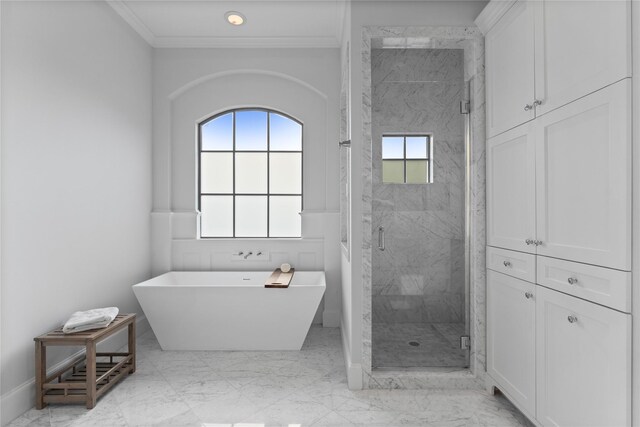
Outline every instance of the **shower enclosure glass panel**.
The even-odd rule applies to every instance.
[[[374,247],[372,257],[373,290],[372,363],[374,368],[429,367],[468,367],[470,351],[461,349],[461,337],[468,335],[468,297],[465,262],[466,251],[465,208],[466,149],[465,116],[461,114],[461,101],[466,98],[462,49],[372,49],[372,112],[373,206],[372,241],[385,243]],[[392,169],[384,161],[397,163]],[[426,141],[422,146],[416,145],[417,140]],[[399,146],[391,149],[396,138]],[[399,155],[389,157],[391,151]]]

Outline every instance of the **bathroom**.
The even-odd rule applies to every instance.
[[[459,420],[464,425],[528,425],[526,417],[504,397],[486,392],[485,147],[484,32],[477,21],[488,1],[268,1],[268,7],[249,2],[123,1],[0,2],[1,222],[0,235],[1,425],[280,425],[424,425]],[[130,286],[171,271],[269,271],[288,262],[298,271],[324,271],[327,285],[301,352],[239,352],[232,356],[214,352],[162,352]],[[304,124],[300,238],[203,238],[198,199],[198,123],[224,112],[246,108],[284,113]],[[138,313],[138,372],[117,385],[89,412],[80,405],[54,405],[34,411],[33,337],[60,325],[75,310],[117,305],[122,313]],[[382,183],[382,136],[428,136],[425,152],[432,156],[433,183]],[[451,138],[425,120],[419,124],[400,112],[405,100],[384,101],[385,93],[414,85],[428,86],[443,83],[454,96],[430,101],[449,111]],[[425,226],[399,230],[408,218],[424,218],[432,206],[446,202],[455,227],[431,247],[409,247],[420,255],[393,265],[413,230],[424,238]],[[455,325],[455,334],[431,347],[425,335],[410,330],[427,323]],[[435,76],[403,71],[402,64],[425,61],[436,57]],[[403,347],[384,354],[381,325],[391,325]],[[75,354],[70,350],[50,349],[47,362],[54,368]],[[245,24],[236,28],[223,19],[230,10],[246,15]],[[633,71],[640,72],[640,35],[634,32]],[[639,363],[638,326],[634,324],[634,363]],[[640,6],[633,0],[631,9],[634,24],[640,22]],[[441,259],[445,248],[450,256],[427,271],[426,262]],[[397,199],[385,198],[384,192],[414,192]],[[633,392],[640,393],[639,370],[634,370]],[[634,399],[633,425],[639,424],[638,399]],[[435,291],[419,279],[432,273]],[[634,85],[634,103],[640,102],[640,85]],[[634,133],[640,128],[640,117],[634,113]],[[470,348],[460,348],[464,337],[469,337]],[[446,165],[444,148],[454,153]],[[633,292],[634,313],[640,304]],[[381,65],[396,63],[386,73]],[[450,307],[433,318],[442,305]],[[110,346],[124,345],[119,337]]]

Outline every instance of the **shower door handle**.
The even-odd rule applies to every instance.
[[[378,249],[382,251],[386,250],[385,249],[385,242],[384,227],[380,226],[378,228]]]

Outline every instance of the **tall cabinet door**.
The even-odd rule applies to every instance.
[[[489,138],[534,118],[534,109],[524,107],[532,104],[534,97],[534,1],[519,0],[512,6],[495,26],[487,33],[486,38],[487,129]]]
[[[535,75],[535,85],[536,99],[542,103],[536,107],[537,115],[543,114],[631,75],[631,56],[630,31],[631,25],[630,0],[585,1],[545,0],[536,10]]]
[[[536,295],[537,341],[536,361],[537,365],[537,420],[544,426],[630,426],[631,403],[631,316],[602,306],[538,286]]]
[[[529,417],[535,416],[535,285],[488,269],[487,276],[487,367],[488,373],[498,385]]]
[[[536,237],[535,222],[535,143],[532,123],[527,123],[488,140],[487,145],[487,244],[491,246],[521,251],[535,254],[535,247],[531,242]]]
[[[537,238],[543,242],[537,248],[537,254],[630,271],[631,260],[631,134],[630,78],[615,84],[536,119],[536,180]]]

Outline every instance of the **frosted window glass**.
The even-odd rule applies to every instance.
[[[206,152],[201,154],[201,193],[233,193],[233,153],[212,153]]]
[[[270,193],[283,194],[302,194],[301,184],[302,164],[302,155],[299,153],[270,153],[269,178]]]
[[[383,183],[404,183],[404,160],[383,160]]]
[[[235,189],[236,193],[243,193],[266,194],[267,190],[267,153],[236,153],[235,176]]]
[[[302,125],[293,120],[279,114],[271,113],[269,126],[270,132],[270,150],[279,151],[302,151]]]
[[[269,205],[270,237],[301,237],[301,218],[299,214],[302,209],[300,196],[271,196]]]
[[[236,227],[236,237],[267,237],[267,196],[236,196],[236,209],[235,213]]]
[[[427,183],[427,160],[407,160],[406,167],[406,183],[417,183],[422,184]]]
[[[201,237],[233,237],[233,196],[201,196]]]
[[[236,111],[236,150],[240,151],[255,150],[267,150],[267,112],[263,111],[250,110]]]
[[[423,136],[424,137],[406,137],[406,159],[427,159],[427,138]]]
[[[382,142],[382,159],[404,159],[404,137],[383,137]]]
[[[201,126],[201,136],[202,150],[233,150],[233,113],[228,113],[209,121]]]

